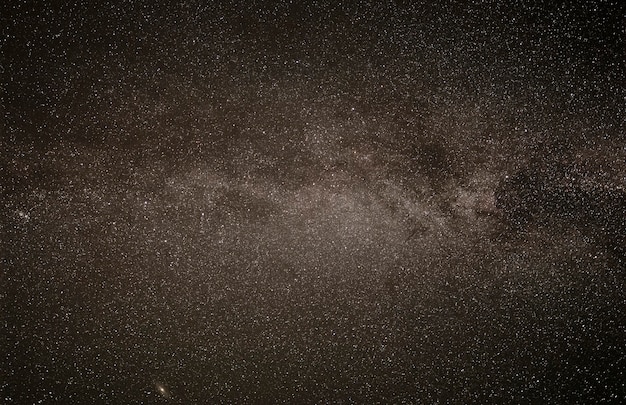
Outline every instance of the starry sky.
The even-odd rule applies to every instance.
[[[573,403],[623,400],[626,396],[626,7],[617,1],[542,2],[536,1],[224,1],[208,2],[108,1],[97,6],[81,1],[11,1],[2,6],[2,135],[1,139],[0,402],[8,404],[263,403],[483,403],[522,402]]]

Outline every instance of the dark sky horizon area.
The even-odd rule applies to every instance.
[[[429,403],[617,403],[626,400],[626,8],[620,1],[541,2],[537,1],[382,1],[229,1],[199,2],[112,1],[99,3],[55,1],[11,1],[0,6],[2,94],[0,213],[0,404]]]

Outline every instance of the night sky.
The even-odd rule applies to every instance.
[[[11,1],[1,7],[2,135],[1,139],[0,404],[414,403],[590,403],[626,400],[626,7],[619,1],[538,2],[530,1],[271,1],[143,2]]]

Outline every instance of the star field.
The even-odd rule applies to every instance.
[[[47,4],[19,0],[3,6],[2,20],[1,271],[0,403],[367,403],[618,402],[626,397],[626,299],[624,273],[626,265],[625,8],[614,1],[589,1],[565,5],[526,1],[487,2],[317,1],[185,2],[179,5],[116,1],[98,7],[81,2]]]

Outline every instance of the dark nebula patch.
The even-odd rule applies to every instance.
[[[594,177],[594,172],[573,166],[551,165],[542,170],[536,169],[521,170],[509,178],[504,179],[495,192],[496,207],[502,211],[507,221],[515,229],[521,230],[526,227],[535,224],[550,226],[556,221],[565,222],[580,229],[615,254],[622,267],[625,263],[626,229],[626,190],[618,183],[611,183]]]
[[[0,219],[0,321],[0,403],[42,403],[474,403],[617,403],[624,398],[626,331],[625,303],[626,189],[624,6],[616,1],[587,1],[569,5],[528,2],[288,2],[110,2],[95,8],[85,3],[16,1],[3,5]]]

